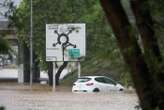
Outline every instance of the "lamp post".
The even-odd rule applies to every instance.
[[[30,86],[32,89],[33,77],[33,39],[32,41],[33,37],[33,3],[32,2],[34,1],[31,0],[30,3]]]

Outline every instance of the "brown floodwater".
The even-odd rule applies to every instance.
[[[137,103],[137,97],[135,93],[107,93],[72,93],[70,87],[57,87],[56,92],[52,92],[51,88],[49,86],[45,85],[34,85],[31,90],[29,86],[30,85],[22,85],[7,83],[2,83],[4,84],[0,84],[0,106],[2,105],[6,107],[6,110],[135,110],[134,107]]]

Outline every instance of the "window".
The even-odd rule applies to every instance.
[[[80,78],[76,81],[78,82],[82,82],[80,83],[85,82],[87,82],[92,79],[88,78]]]
[[[111,84],[116,85],[116,82],[113,80],[109,78],[103,77],[99,77],[94,79],[97,81],[103,83]]]
[[[99,77],[94,79],[97,81],[102,83],[106,83],[105,82],[103,77]]]
[[[116,85],[116,82],[114,80],[107,78],[104,77],[105,84],[106,83],[112,84]]]

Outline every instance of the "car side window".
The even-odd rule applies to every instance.
[[[102,77],[98,77],[100,78],[95,78],[96,81],[103,83],[111,84],[116,85],[116,82],[108,78]]]
[[[105,83],[116,85],[116,82],[108,78],[104,78]]]
[[[96,81],[103,83],[105,83],[104,79],[100,77],[101,78],[95,78]]]

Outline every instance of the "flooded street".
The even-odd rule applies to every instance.
[[[52,92],[50,87],[49,89],[49,87],[45,85],[41,86],[33,86],[33,90],[31,91],[29,87],[30,86],[25,85],[9,84],[0,84],[0,105],[6,106],[6,110],[134,110],[134,106],[135,106],[137,102],[137,98],[135,94],[133,93],[113,93],[103,94],[99,93],[93,94],[95,93],[90,94],[84,93],[74,93],[70,92],[70,88],[57,88],[57,92]]]

